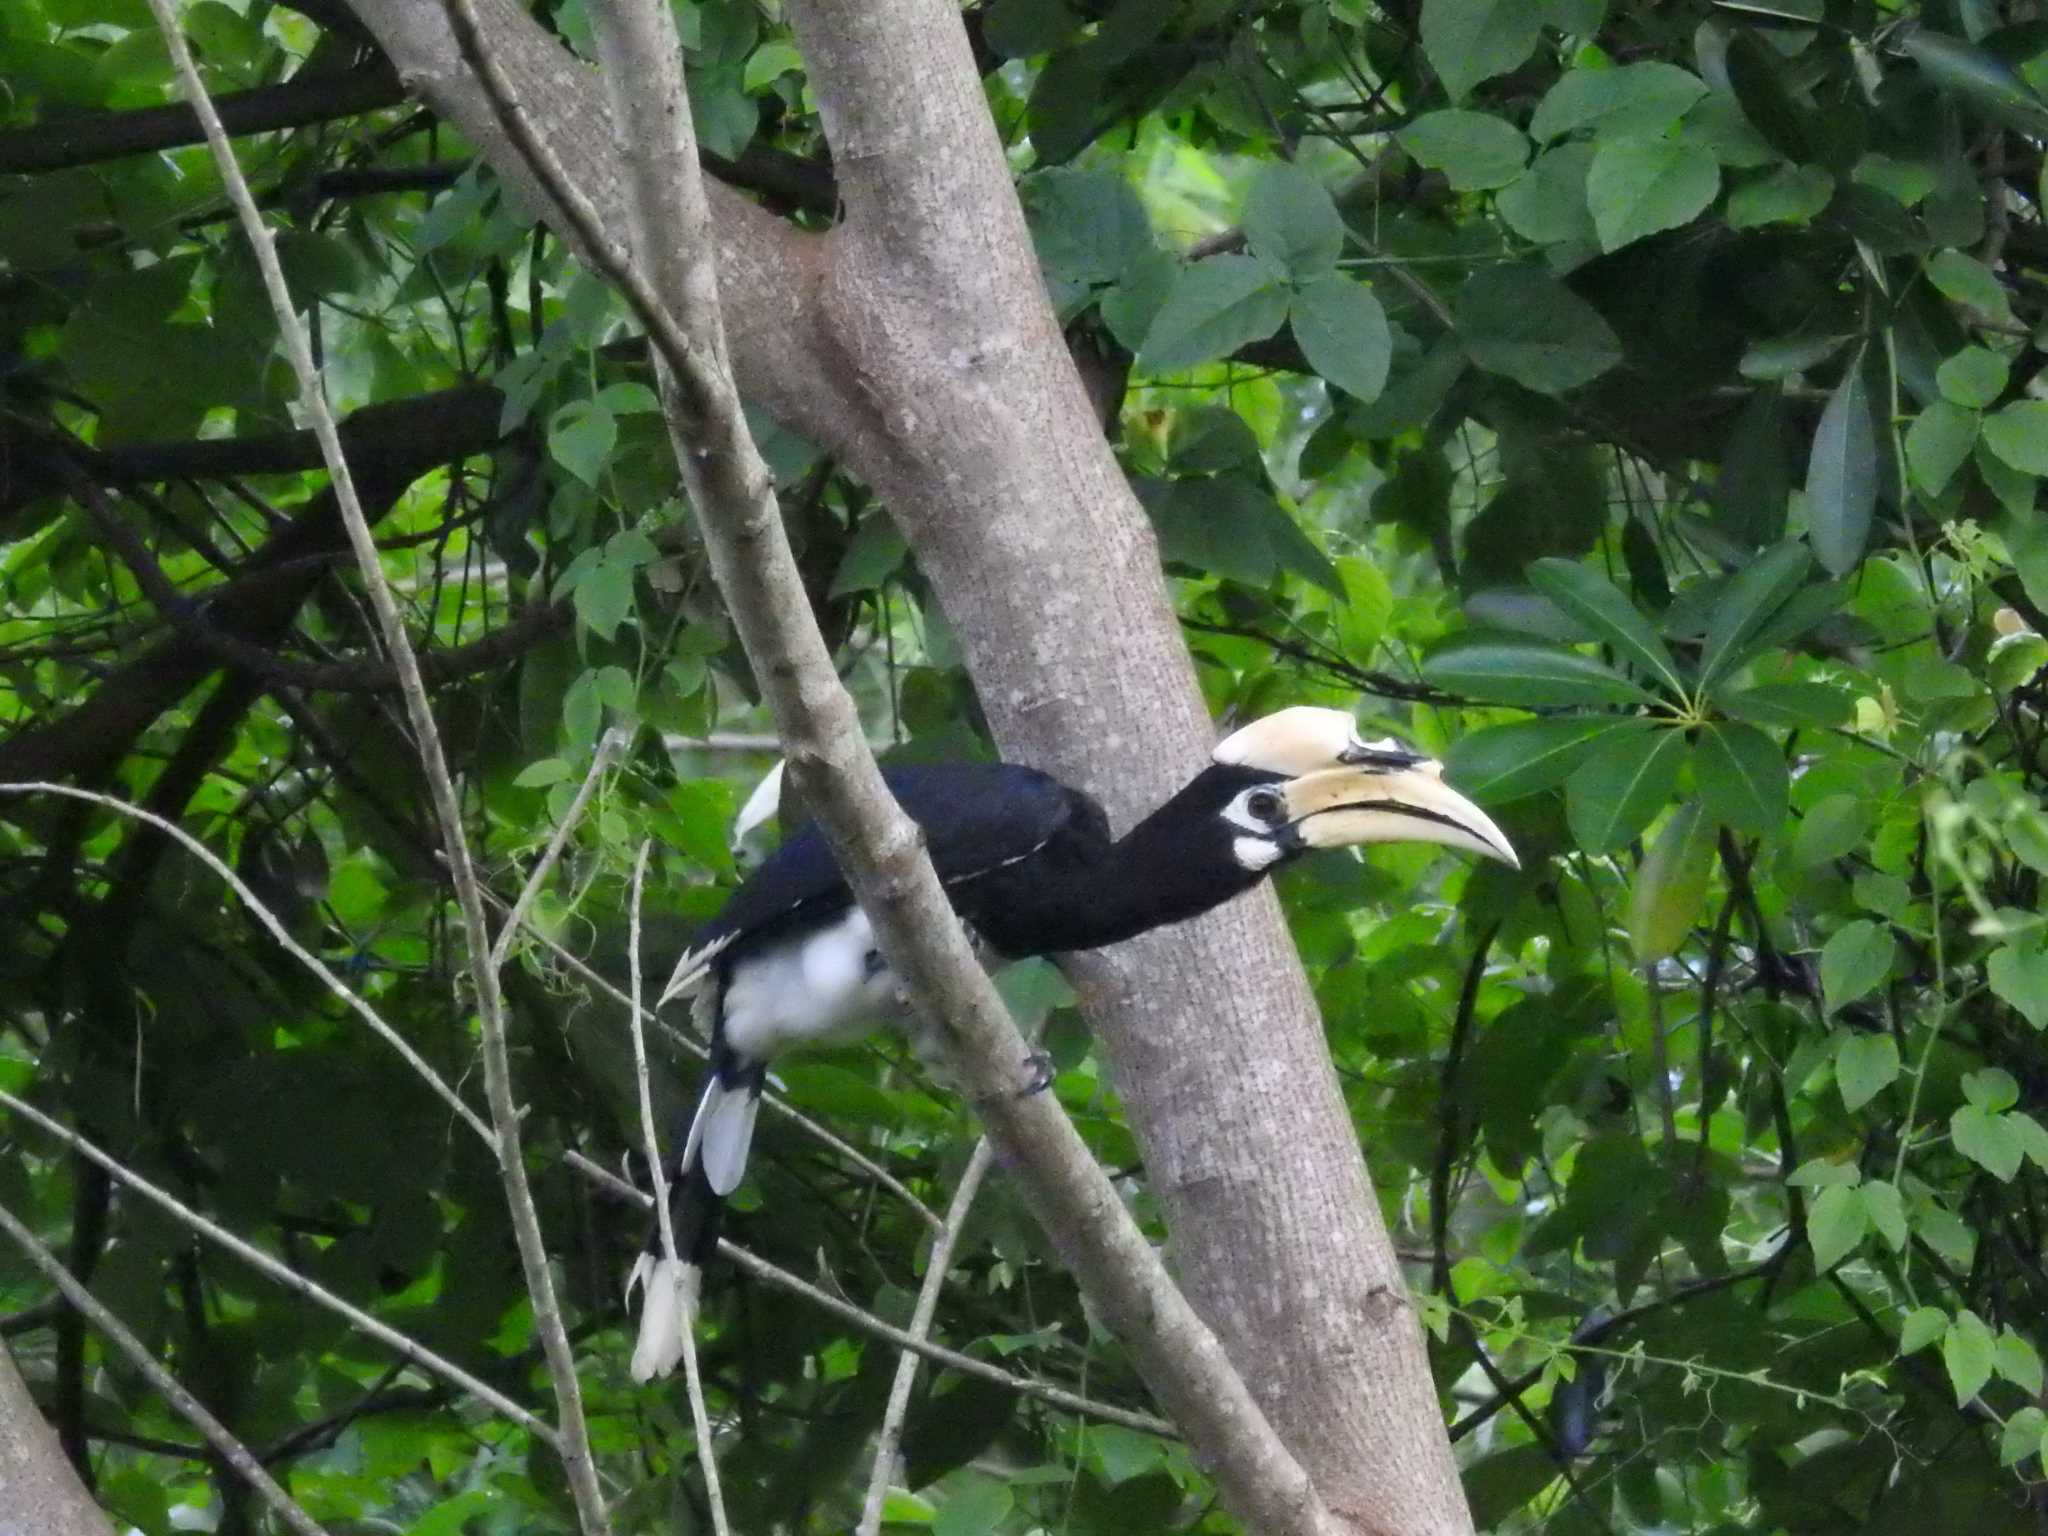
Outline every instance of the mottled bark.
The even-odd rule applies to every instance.
[[[0,1536],[111,1536],[112,1527],[77,1479],[50,1425],[44,1420],[6,1349],[0,1346]]]

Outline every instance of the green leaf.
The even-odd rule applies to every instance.
[[[1836,1056],[1836,1080],[1845,1108],[1852,1113],[1860,1109],[1897,1078],[1900,1071],[1900,1059],[1895,1039],[1888,1033],[1863,1034],[1844,1032],[1840,1035]]]
[[[1955,1149],[1981,1166],[2002,1182],[2010,1182],[2019,1169],[2025,1151],[2019,1135],[2006,1121],[2005,1116],[1973,1104],[1965,1104],[1954,1111],[1950,1119],[1951,1138]]]
[[[1854,694],[1841,687],[1819,683],[1768,684],[1716,694],[1716,703],[1729,715],[1752,724],[1779,728],[1832,727],[1845,725],[1854,715]]]
[[[619,626],[633,611],[635,578],[634,567],[623,562],[601,559],[585,571],[574,587],[574,607],[580,622],[600,640],[610,641]]]
[[[1959,250],[1949,249],[1934,253],[1924,270],[1928,280],[1939,292],[1956,303],[1965,305],[1994,320],[2010,322],[2013,318],[2008,294],[1995,273],[1983,263]]]
[[[1792,856],[1795,867],[1810,868],[1842,857],[1863,847],[1867,838],[1871,812],[1866,804],[1854,794],[1842,793],[1824,797],[1808,809],[1793,842]]]
[[[1896,945],[1888,929],[1859,918],[1843,925],[1826,943],[1820,956],[1820,975],[1826,1010],[1831,1013],[1875,990],[1886,979],[1895,956]]]
[[[1803,583],[1812,561],[1806,548],[1794,540],[1773,547],[1746,564],[1726,585],[1710,611],[1708,629],[1700,660],[1701,683],[1709,686],[1747,659],[1745,644]]]
[[[610,411],[594,401],[572,401],[559,408],[551,417],[548,432],[548,446],[551,457],[584,484],[596,488],[608,457],[617,440],[617,421]]]
[[[2048,1413],[2029,1403],[2017,1411],[2005,1422],[2000,1434],[2000,1464],[2004,1467],[2011,1467],[2042,1451],[2044,1433],[2048,1433]]]
[[[1704,907],[1716,846],[1715,824],[1698,800],[1689,800],[1672,815],[1646,852],[1632,887],[1629,923],[1632,947],[1638,963],[1651,964],[1673,955],[1691,933]]]
[[[1838,1186],[1856,1187],[1862,1182],[1862,1171],[1853,1163],[1838,1162],[1816,1157],[1805,1162],[1786,1178],[1786,1183],[1792,1187],[1817,1189]]]
[[[1983,442],[1997,458],[2014,469],[2031,476],[2048,476],[2048,401],[2028,399],[2009,403],[1984,419],[1982,430]]]
[[[871,511],[862,521],[854,537],[847,545],[830,583],[827,596],[834,598],[879,588],[900,569],[908,553],[908,543],[885,512]]]
[[[2019,1101],[2019,1084],[2009,1072],[1999,1068],[1984,1068],[1964,1074],[1961,1083],[1965,1098],[1971,1104],[1988,1112],[1999,1112],[2011,1108]]]
[[[1576,561],[1554,558],[1538,559],[1529,569],[1530,584],[1544,597],[1635,666],[1659,680],[1673,692],[1681,695],[1686,691],[1674,661],[1656,631],[1625,594],[1592,569]]]
[[[1562,75],[1539,103],[1529,125],[1531,136],[1544,143],[1576,131],[1590,130],[1605,138],[1661,135],[1706,94],[1707,86],[1697,75],[1671,64],[1652,61],[1607,68],[1575,68]]]
[[[1814,159],[1821,131],[1816,114],[1795,97],[1786,78],[1787,67],[1781,55],[1749,28],[1738,28],[1729,39],[1726,58],[1728,80],[1745,116],[1771,147],[1786,159],[1799,164]]]
[[[1866,1182],[1858,1189],[1871,1224],[1894,1252],[1903,1251],[1909,1235],[1903,1200],[1896,1186],[1886,1180],[1873,1179]]]
[[[1560,394],[1595,380],[1621,361],[1624,349],[1601,315],[1541,267],[1530,265],[1482,266],[1464,283],[1453,300],[1453,316],[1460,338],[1475,365],[1543,394]]]
[[[1786,438],[1786,409],[1782,392],[1775,388],[1757,390],[1741,413],[1727,439],[1711,499],[1717,523],[1734,538],[1751,545],[1767,544],[1781,537],[1786,519],[1790,481],[1789,455]]]
[[[938,1510],[932,1525],[933,1536],[988,1536],[1000,1526],[1014,1506],[1014,1495],[1009,1485],[978,1474],[963,1474]]]
[[[1483,191],[1503,187],[1518,179],[1528,161],[1531,145],[1515,126],[1489,113],[1445,109],[1420,116],[1396,134],[1396,139],[1420,165],[1443,172],[1455,191]]]
[[[573,771],[569,763],[559,758],[550,757],[536,760],[525,767],[514,779],[515,787],[532,788],[544,787],[571,778]]]
[[[1946,400],[1964,408],[1984,408],[1994,403],[2005,389],[2009,375],[2009,367],[2005,358],[1983,347],[1965,347],[1946,359],[1937,367],[1936,382]]]
[[[1916,484],[1930,496],[1939,495],[1969,457],[1980,430],[1978,414],[1944,399],[1931,402],[1916,415],[1905,439],[1906,461]]]
[[[1543,151],[1514,182],[1502,189],[1496,200],[1497,211],[1512,230],[1534,243],[1551,245],[1574,240],[1592,246],[1598,237],[1586,204],[1585,185],[1594,150],[1590,143],[1571,141]]]
[[[1906,32],[1902,46],[1933,85],[1994,121],[2037,137],[2048,132],[2048,107],[2017,72],[1999,56],[1922,24]]]
[[[1502,804],[1557,786],[1584,760],[1596,740],[1612,730],[1648,729],[1647,725],[1601,716],[1580,716],[1529,721],[1488,728],[1461,737],[1450,746],[1445,759],[1445,778],[1482,804]]]
[[[2048,950],[2037,935],[2029,935],[2013,941],[1993,952],[1986,964],[1988,982],[1993,993],[2020,1013],[2036,1031],[2048,1028]]]
[[[2042,1170],[2048,1171],[2048,1129],[2028,1113],[2015,1109],[2005,1114],[2003,1118],[2019,1140],[2025,1157]]]
[[[1806,488],[1809,505],[1809,538],[1821,564],[1838,577],[1846,574],[1860,562],[1868,541],[1877,488],[1877,442],[1860,358],[1848,368],[1823,410],[1810,455]]]
[[[1946,1331],[1942,1345],[1944,1364],[1960,1407],[1975,1398],[1990,1379],[1995,1361],[1995,1341],[1988,1326],[1970,1309],[1958,1312]]]
[[[1199,364],[1229,355],[1245,345],[1273,336],[1287,316],[1288,291],[1267,265],[1250,256],[1224,253],[1183,268],[1152,324],[1137,364],[1147,374],[1179,373]]]
[[[1530,706],[1654,703],[1654,697],[1595,658],[1559,647],[1466,631],[1429,654],[1420,667],[1424,679],[1436,687],[1467,697]]]
[[[1686,748],[1681,731],[1661,730],[1614,732],[1604,737],[1582,765],[1567,780],[1567,820],[1575,838],[1586,851],[1600,854],[1622,846],[1638,835],[1673,792]]]
[[[1902,1323],[1898,1349],[1901,1356],[1910,1355],[1941,1339],[1949,1328],[1949,1317],[1945,1312],[1933,1306],[1921,1306],[1908,1313]]]
[[[1995,1346],[1994,1367],[1996,1374],[2017,1386],[2026,1396],[2038,1398],[2043,1390],[2043,1364],[2039,1354],[2029,1341],[2008,1326],[2000,1330]]]
[[[1846,1186],[1834,1186],[1823,1190],[1812,1202],[1808,1212],[1807,1232],[1815,1270],[1825,1272],[1856,1249],[1868,1233],[1870,1226],[1869,1214],[1859,1189]]]
[[[1517,68],[1531,55],[1537,40],[1542,18],[1540,9],[1524,0],[1423,0],[1420,25],[1424,53],[1452,101],[1461,101],[1477,83]]]
[[[1292,332],[1310,366],[1326,380],[1367,404],[1378,398],[1385,385],[1392,354],[1392,338],[1382,305],[1369,287],[1334,272],[1305,284],[1294,293],[1289,312]]]
[[[1018,191],[1030,222],[1034,244],[1048,273],[1064,281],[1089,285],[1124,281],[1156,251],[1146,210],[1127,178],[1105,171],[1053,167],[1034,174],[1021,183]]]
[[[1834,198],[1836,183],[1833,175],[1821,166],[1782,164],[1738,184],[1728,195],[1725,218],[1732,229],[1751,229],[1775,223],[1807,224],[1824,212]]]
[[[1611,252],[1643,238],[1688,223],[1712,203],[1720,188],[1720,166],[1710,150],[1674,139],[1626,139],[1600,144],[1588,173],[1587,199],[1603,250]]]
[[[1329,559],[1279,504],[1264,482],[1241,473],[1191,477],[1165,482],[1150,482],[1142,498],[1159,534],[1162,559],[1185,564],[1252,585],[1264,585],[1282,571],[1293,571],[1341,598],[1344,587]]]
[[[1774,837],[1788,814],[1789,775],[1782,753],[1770,739],[1751,726],[1713,721],[1700,729],[1693,755],[1694,778],[1706,806],[1721,823],[1742,834]]]
[[[1254,179],[1248,194],[1242,221],[1248,245],[1256,255],[1285,271],[1293,282],[1302,283],[1331,273],[1342,253],[1345,237],[1343,224],[1328,190],[1312,175],[1291,162],[1278,160],[1266,164]]]

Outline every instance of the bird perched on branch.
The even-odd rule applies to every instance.
[[[1215,747],[1210,765],[1118,840],[1097,800],[1035,769],[1002,763],[898,767],[883,775],[893,795],[924,833],[932,863],[956,910],[985,953],[1004,960],[1095,948],[1198,915],[1251,888],[1282,863],[1313,849],[1397,841],[1433,842],[1517,864],[1507,839],[1486,815],[1442,781],[1440,766],[1392,741],[1363,742],[1348,713],[1297,706],[1246,725]],[[763,862],[681,958],[659,1001],[695,994],[695,1018],[710,1040],[710,1066],[702,1097],[669,1180],[675,1262],[664,1257],[657,1225],[626,1286],[647,1285],[631,1375],[643,1381],[674,1369],[695,1302],[700,1267],[715,1250],[722,1204],[741,1181],[769,1064],[786,1050],[813,1043],[844,1043],[905,1014],[899,986],[820,831],[808,824]]]

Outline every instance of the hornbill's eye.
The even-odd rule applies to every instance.
[[[1247,811],[1253,816],[1263,821],[1271,822],[1280,820],[1284,813],[1283,801],[1278,793],[1269,789],[1254,790],[1248,795],[1245,803]]]

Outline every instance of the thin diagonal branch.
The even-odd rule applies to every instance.
[[[288,1527],[304,1536],[329,1535],[269,1474],[248,1448],[157,1360],[155,1355],[6,1207],[0,1204],[0,1226],[42,1274],[56,1286],[70,1303],[140,1371],[172,1407],[205,1437],[225,1464],[243,1478]]]
[[[460,803],[419,666],[348,467],[305,326],[299,321],[271,238],[200,77],[169,0],[149,0],[185,93],[203,126],[213,159],[250,244],[299,385],[301,408],[315,431],[362,578],[399,681],[418,756],[443,838],[465,929],[482,1036],[487,1096],[496,1137],[498,1161],[527,1290],[557,1403],[560,1431],[558,1448],[585,1536],[607,1536],[610,1526],[589,1446],[575,1359],[564,1328],[538,1219],[526,1177],[504,1028],[504,1013],[478,877],[463,829]]]
[[[98,1165],[122,1184],[139,1193],[198,1234],[204,1236],[276,1282],[339,1315],[358,1330],[398,1351],[402,1356],[468,1392],[552,1447],[559,1443],[555,1429],[481,1379],[300,1273],[194,1210],[77,1133],[11,1093],[0,1088],[0,1107],[22,1118]]]

